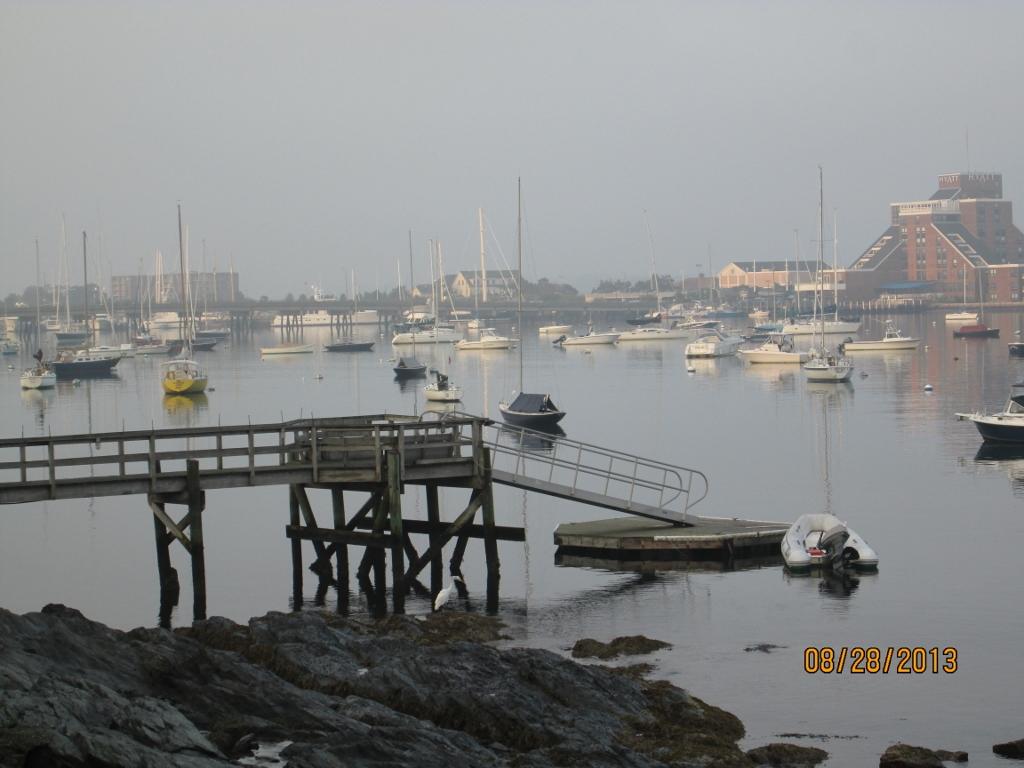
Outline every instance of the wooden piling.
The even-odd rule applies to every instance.
[[[335,546],[336,558],[336,587],[338,594],[338,611],[343,614],[348,612],[349,571],[348,552],[348,544],[338,542]],[[333,519],[334,529],[338,531],[345,529],[345,521],[344,496],[343,489],[339,486],[331,487]]]
[[[438,528],[440,524],[439,497],[437,483],[427,483],[426,488],[428,522],[430,523],[429,542],[430,551],[437,552],[430,560],[430,588],[432,601],[443,587],[443,552],[436,546],[439,536]]]
[[[388,485],[387,491],[388,495],[387,509],[390,522],[390,531],[394,542],[392,546],[392,580],[393,591],[392,595],[393,609],[396,614],[404,613],[404,602],[406,589],[404,577],[404,547],[402,526],[401,485],[401,455],[396,451],[389,449],[386,461]]]
[[[301,610],[303,589],[301,540],[293,536],[291,543],[293,597],[293,611]],[[289,522],[293,529],[297,529],[300,524],[299,502],[293,487],[289,486]]]
[[[500,564],[495,533],[493,490],[491,479],[490,464],[491,459],[489,449],[483,448],[484,464],[484,485],[482,491],[482,521],[484,529],[484,535],[486,566],[486,592],[487,610],[492,613],[497,611],[498,603],[498,588],[500,580]]]
[[[193,619],[197,621],[206,619],[206,592],[205,557],[202,516],[204,505],[204,492],[200,489],[199,466],[198,460],[190,459],[186,461],[186,488],[187,494],[193,588]]]

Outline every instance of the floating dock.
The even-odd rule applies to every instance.
[[[780,543],[789,527],[788,523],[746,520],[735,518],[718,518],[689,515],[686,526],[628,518],[617,518],[559,525],[554,532],[554,541],[560,555],[584,556],[598,560],[728,560],[778,555]]]

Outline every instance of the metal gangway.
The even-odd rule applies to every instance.
[[[568,438],[563,434],[554,434],[485,420],[482,430],[482,441],[490,449],[491,475],[495,483],[678,525],[689,525],[688,516],[691,509],[707,496],[708,478],[700,471]],[[452,413],[459,418],[479,418],[460,413]]]

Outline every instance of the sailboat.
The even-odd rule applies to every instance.
[[[839,383],[848,381],[852,375],[853,365],[850,359],[829,349],[826,345],[825,338],[826,333],[822,299],[824,287],[823,280],[823,234],[824,230],[823,217],[823,172],[819,165],[819,228],[817,270],[818,284],[815,299],[817,312],[819,319],[820,347],[811,348],[810,358],[803,366],[807,382],[830,382]]]
[[[512,425],[543,430],[551,430],[566,414],[553,403],[549,394],[527,393],[523,391],[523,351],[520,343],[519,348],[519,390],[515,398],[510,401],[504,400],[499,403],[499,410],[504,420]],[[521,334],[522,324],[522,232],[521,178],[517,183],[517,245],[519,277],[517,286],[518,294],[517,324]]]
[[[987,286],[982,274],[979,273],[977,282],[979,287],[980,309],[979,315],[975,322],[962,326],[952,333],[955,338],[999,338],[999,328],[989,328],[984,322],[984,294]],[[976,269],[983,269],[981,266]]]
[[[400,356],[396,364],[393,368],[396,380],[401,382],[408,379],[422,377],[426,375],[427,366],[416,358],[415,353],[416,334],[413,332],[411,342],[413,346],[412,355],[408,357]],[[410,276],[410,304],[413,300],[414,277],[412,235],[410,229],[409,242]],[[410,314],[414,311],[410,308]]]
[[[462,394],[462,389],[450,382],[448,373],[434,370],[435,381],[424,388],[425,396],[428,401],[439,402],[457,402],[461,400]],[[438,289],[440,294],[439,303],[443,303],[445,288],[441,243],[435,243],[439,284]],[[436,357],[438,340],[435,335],[434,344]],[[433,257],[431,263],[433,272]]]
[[[184,342],[181,357],[161,364],[162,373],[161,382],[164,392],[171,395],[195,394],[204,392],[208,382],[207,372],[191,358],[191,341],[194,336],[195,322],[189,299],[188,282],[184,251],[184,241],[181,216],[181,207],[179,203],[178,208],[179,254],[181,278],[181,296],[185,327],[182,334]]]
[[[976,323],[979,318],[977,312],[971,312],[966,310],[966,300],[967,296],[966,285],[966,264],[963,264],[962,274],[963,280],[963,303],[964,309],[958,312],[946,313],[944,318],[948,322],[957,322]]]

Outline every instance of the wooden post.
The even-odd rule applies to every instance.
[[[404,601],[406,589],[404,577],[404,559],[401,496],[401,463],[400,454],[396,451],[390,449],[387,453],[388,492],[388,513],[390,520],[390,531],[394,540],[392,550],[393,611],[397,614],[404,613]]]
[[[427,483],[426,489],[428,521],[430,525],[429,538],[429,548],[437,553],[430,561],[430,588],[432,601],[443,587],[443,550],[436,546],[439,535],[440,518],[438,488],[436,483]]]
[[[293,537],[291,541],[292,558],[293,606],[294,611],[300,611],[302,604],[303,586],[301,540]],[[299,504],[297,495],[293,487],[289,487],[289,521],[291,526],[300,526]]]
[[[486,565],[487,593],[487,611],[493,613],[497,611],[498,603],[498,587],[500,579],[500,564],[495,533],[493,490],[491,475],[490,450],[484,447],[483,451],[484,465],[484,487],[482,491],[482,520],[484,528],[484,534]]]
[[[336,571],[336,587],[338,595],[338,613],[348,613],[349,572],[348,551],[348,545],[340,542],[336,547],[337,558]],[[334,530],[341,530],[345,529],[345,514],[343,489],[338,486],[331,488]]]
[[[158,516],[154,514],[153,518],[155,538],[157,553],[158,575],[160,587],[159,610],[159,625],[163,628],[170,628],[170,618],[172,609],[177,605],[180,591],[180,586],[176,571],[171,565],[169,546],[174,537],[169,532]],[[164,504],[156,501],[153,497],[149,497],[150,507],[156,507],[163,511]]]
[[[204,507],[204,497],[200,487],[198,460],[192,459],[186,461],[186,486],[188,499],[190,542],[193,585],[193,620],[202,620],[206,618],[206,586],[202,515]]]

